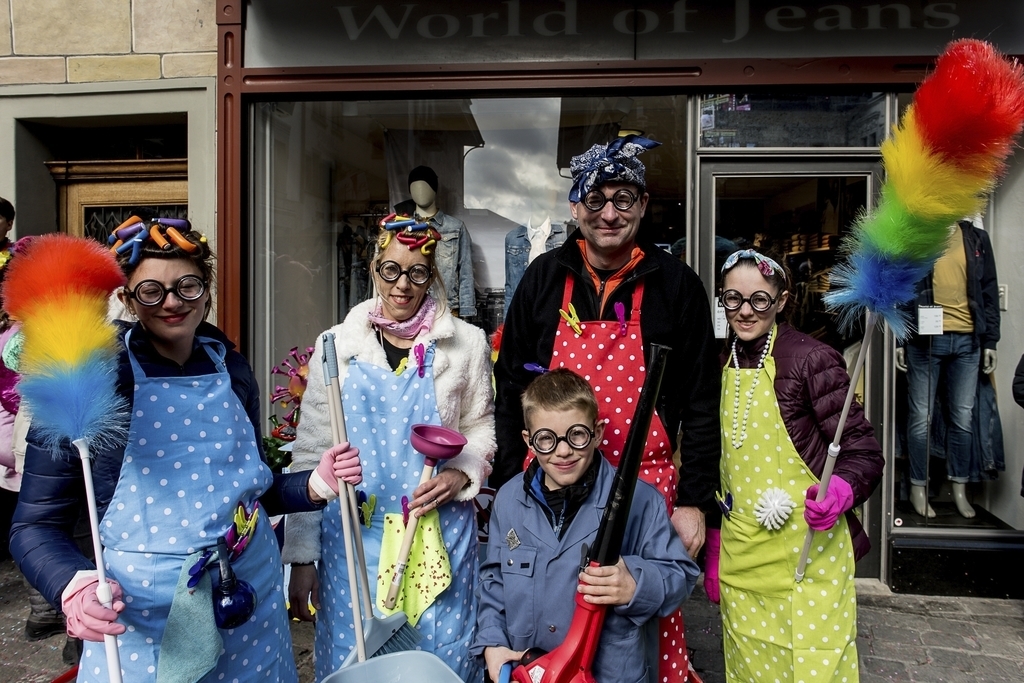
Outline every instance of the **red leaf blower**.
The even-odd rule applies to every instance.
[[[585,546],[581,568],[588,566],[612,566],[618,562],[646,441],[670,348],[663,345],[651,344],[646,376],[626,439],[606,506],[593,544],[588,550]],[[576,607],[566,637],[558,647],[547,653],[534,649],[529,650],[512,672],[512,678],[519,683],[596,683],[591,671],[608,606],[586,603],[580,593],[575,594]]]

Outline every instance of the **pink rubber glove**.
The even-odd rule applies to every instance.
[[[317,467],[310,476],[309,485],[319,496],[327,500],[332,500],[339,495],[338,479],[355,486],[361,482],[361,463],[359,457],[359,450],[346,441],[330,448],[324,452]]]
[[[719,570],[721,535],[720,529],[707,528],[706,532],[705,549],[704,588],[710,601],[716,604],[720,603]]]
[[[79,572],[62,594],[62,609],[66,618],[66,631],[69,636],[95,642],[102,642],[105,635],[120,635],[126,631],[125,625],[116,621],[119,612],[124,610],[125,604],[122,600],[122,589],[116,581],[108,579],[112,594],[112,609],[106,608],[100,603],[97,593],[99,582],[95,571],[90,572]]]
[[[836,523],[839,517],[853,506],[854,497],[850,484],[840,477],[832,475],[824,500],[819,503],[815,500],[819,490],[819,484],[812,485],[807,491],[806,496],[804,517],[810,527],[816,531],[825,531],[831,529]]]

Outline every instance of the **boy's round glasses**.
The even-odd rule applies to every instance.
[[[600,190],[592,190],[585,195],[582,202],[587,209],[593,212],[601,211],[607,202],[612,202],[614,207],[620,211],[626,211],[630,209],[639,197],[628,190],[623,188],[614,192],[611,197],[606,197]]]
[[[722,293],[719,298],[723,308],[729,311],[735,311],[740,309],[744,303],[749,303],[752,309],[757,312],[765,312],[778,301],[779,296],[773,297],[765,291],[756,291],[749,297],[743,297],[739,291],[730,289]]]
[[[190,302],[200,299],[206,291],[206,283],[199,277],[195,275],[185,275],[177,280],[171,287],[164,287],[162,283],[155,280],[144,280],[136,285],[134,289],[126,289],[128,296],[136,300],[140,304],[146,306],[156,306],[162,304],[168,293],[174,292],[181,301]]]
[[[414,264],[408,269],[403,270],[397,262],[391,261],[384,261],[377,266],[377,274],[386,282],[391,283],[396,282],[400,279],[402,275],[407,275],[410,281],[416,285],[422,285],[428,282],[432,273],[430,266],[423,264]]]
[[[559,436],[551,429],[539,429],[532,434],[529,442],[531,447],[536,453],[544,455],[550,454],[556,450],[559,442],[564,441],[573,449],[580,450],[588,447],[595,435],[593,430],[583,424],[574,424],[567,429],[565,436]]]

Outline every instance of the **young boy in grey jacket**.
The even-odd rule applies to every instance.
[[[496,682],[503,663],[518,660],[529,647],[550,651],[564,641],[573,615],[577,591],[590,603],[609,606],[592,671],[601,683],[632,683],[646,680],[647,668],[644,624],[653,618],[670,615],[690,594],[700,570],[687,554],[664,511],[664,499],[652,486],[638,480],[617,565],[580,569],[581,547],[594,542],[612,484],[615,470],[596,449],[603,437],[604,423],[598,420],[598,401],[586,380],[567,369],[558,369],[540,375],[525,390],[522,401],[526,428],[521,434],[535,457],[525,472],[511,479],[496,495],[491,515],[488,552],[480,574],[477,632],[470,654],[483,657],[489,674]]]

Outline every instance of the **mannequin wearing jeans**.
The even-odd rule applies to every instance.
[[[943,334],[913,337],[903,348],[897,349],[896,366],[908,374],[908,450],[911,474],[911,501],[916,513],[932,518],[936,514],[928,502],[928,434],[936,393],[940,392],[949,414],[946,456],[948,478],[952,483],[953,497],[958,511],[964,518],[973,518],[977,514],[966,498],[973,434],[972,421],[979,370],[987,374],[995,370],[999,323],[998,289],[991,243],[987,234],[967,219],[952,227],[946,251],[936,262],[933,272],[919,284],[917,305],[942,305]]]

